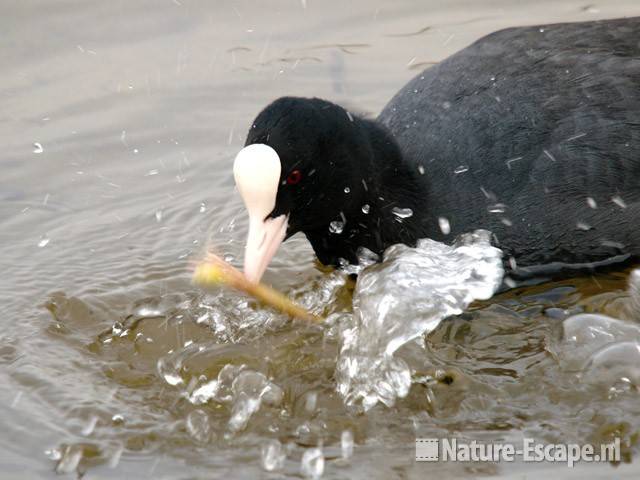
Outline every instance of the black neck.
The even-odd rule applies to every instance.
[[[344,225],[342,232],[337,234],[325,229],[305,233],[322,263],[337,265],[341,258],[353,263],[357,261],[356,254],[358,247],[365,247],[379,255],[389,246],[398,243],[415,244],[415,239],[420,237],[422,214],[427,210],[423,204],[425,196],[424,189],[425,182],[417,166],[407,165],[403,160],[400,149],[390,133],[381,125],[374,121],[363,119],[354,119],[354,128],[360,129],[361,136],[368,144],[358,146],[367,152],[368,162],[364,162],[360,177],[361,181],[351,186],[351,201],[345,205],[341,214]]]

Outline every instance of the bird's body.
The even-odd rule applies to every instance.
[[[493,33],[418,75],[397,93],[375,121],[357,118],[339,106],[322,100],[284,97],[267,106],[254,121],[246,143],[267,145],[280,160],[282,173],[270,218],[287,218],[289,235],[303,231],[323,264],[337,264],[341,260],[356,261],[358,247],[365,247],[379,254],[394,243],[414,244],[420,237],[449,242],[455,235],[481,228],[490,230],[507,258],[513,257],[519,266],[543,265],[555,262],[570,264],[601,261],[619,255],[640,256],[640,18],[515,28]]]
[[[421,235],[446,241],[435,218],[448,218],[452,235],[483,228],[492,231],[507,255],[515,257],[520,265],[536,265],[554,262],[579,263],[601,260],[622,253],[640,254],[640,45],[640,17],[609,21],[551,25],[508,29],[491,34],[414,78],[393,98],[378,118],[399,144],[406,164],[424,166],[428,209]]]

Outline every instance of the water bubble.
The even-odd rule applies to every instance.
[[[364,214],[368,214],[370,211],[370,205],[368,204],[364,204],[362,207],[362,211]]]
[[[345,187],[344,189],[344,193],[347,194],[349,194],[351,190],[350,189],[349,187]]]
[[[46,234],[41,236],[39,241],[37,244],[38,247],[41,248],[45,247],[50,241],[50,239]]]
[[[53,449],[48,449],[44,451],[45,456],[51,460],[56,461],[60,460],[62,456],[62,452],[57,448],[51,448]]]
[[[324,471],[324,457],[320,448],[312,448],[305,451],[302,457],[301,464],[301,473],[308,478],[317,479],[321,477]]]
[[[636,386],[640,386],[640,343],[636,342],[626,341],[605,346],[591,357],[584,369],[585,380],[592,382],[595,381],[613,384],[617,381],[622,380],[629,382]]]
[[[160,209],[159,209],[155,212],[155,216],[156,220],[158,223],[162,221],[163,215],[163,211]]]
[[[392,214],[395,216],[397,221],[402,221],[402,219],[404,219],[412,217],[413,213],[412,209],[410,208],[406,208],[394,207],[392,210]]]
[[[588,204],[590,208],[595,209],[597,208],[597,204],[595,200],[591,197],[587,197],[587,204]]]
[[[201,443],[207,443],[211,436],[211,427],[208,414],[199,408],[189,413],[187,417],[186,424],[187,430],[192,437],[197,441]]]
[[[225,261],[229,263],[235,260],[235,255],[234,255],[231,253],[225,253],[223,257]]]
[[[420,175],[424,175],[425,171],[425,169],[423,165],[418,165],[418,170],[420,174]]]
[[[329,226],[329,231],[332,233],[336,234],[340,234],[343,232],[345,224],[341,221],[332,221]]]
[[[245,428],[249,420],[254,413],[259,410],[262,402],[268,405],[275,406],[279,405],[282,401],[284,394],[281,388],[268,380],[264,374],[250,370],[243,370],[238,373],[232,384],[233,402],[231,417],[228,423],[229,429],[233,432],[237,432]]]
[[[43,152],[44,151],[43,147],[40,143],[36,142],[34,142],[33,145],[33,153],[39,154]]]
[[[202,213],[206,212],[206,206],[205,202],[201,202],[199,209],[199,212]]]
[[[261,446],[261,461],[263,469],[269,472],[282,469],[286,458],[286,454],[283,450],[282,445],[278,440],[269,440]]]
[[[467,172],[469,169],[470,168],[466,165],[461,165],[454,169],[454,174],[461,174]]]
[[[447,218],[443,217],[439,217],[438,219],[439,227],[441,231],[444,235],[448,235],[449,234],[451,230],[450,228],[450,224]]]
[[[114,424],[119,425],[124,423],[124,417],[122,414],[116,413],[118,414],[114,414],[111,418],[111,420]]]
[[[341,435],[341,450],[342,458],[347,459],[351,457],[353,453],[354,446],[354,442],[353,433],[349,430],[344,430]]]

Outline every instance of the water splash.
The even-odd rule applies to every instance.
[[[283,468],[286,457],[284,450],[281,443],[277,440],[273,439],[265,442],[261,448],[261,462],[263,469],[269,472],[280,470]]]
[[[189,433],[198,443],[207,443],[211,437],[211,427],[208,414],[204,411],[200,409],[196,409],[189,413],[186,420],[186,426]]]
[[[576,372],[583,383],[605,385],[615,394],[622,392],[640,390],[640,326],[631,322],[599,314],[578,314],[565,319],[562,326],[563,330],[562,338],[558,345],[551,346],[565,370]],[[632,319],[637,316],[640,299],[640,270],[634,270],[629,277],[629,307]]]
[[[281,404],[285,393],[279,386],[268,380],[266,376],[260,372],[248,369],[243,365],[228,364],[221,369],[216,379],[206,382],[195,388],[190,395],[186,394],[190,402],[196,405],[201,405],[213,401],[219,403],[231,405],[231,413],[228,423],[229,430],[234,433],[245,429],[252,415],[259,410],[263,403],[270,406],[277,406]]]
[[[301,461],[301,472],[306,478],[317,479],[321,477],[324,471],[325,461],[321,448],[310,448],[304,452]]]
[[[490,298],[499,286],[503,276],[502,251],[490,245],[490,232],[480,230],[470,234],[462,235],[450,246],[427,239],[419,241],[417,247],[413,248],[403,245],[395,245],[386,250],[382,263],[364,269],[358,279],[353,299],[354,314],[341,314],[336,320],[340,330],[341,347],[336,369],[338,390],[348,405],[361,405],[365,411],[381,402],[391,407],[397,399],[407,395],[411,382],[411,372],[405,361],[393,355],[400,347],[434,329],[444,318],[461,313],[473,300]]]
[[[37,245],[39,248],[43,248],[47,245],[49,244],[50,240],[49,236],[45,234],[41,236],[37,244]]]
[[[349,430],[344,430],[341,435],[341,455],[343,460],[349,459],[353,455],[354,443],[353,433]]]
[[[329,225],[329,231],[332,233],[336,234],[340,234],[343,232],[344,226],[344,222],[340,221],[331,221]]]
[[[413,210],[410,208],[406,208],[394,207],[392,210],[392,214],[394,215],[396,220],[400,222],[404,219],[409,218],[413,216]]]

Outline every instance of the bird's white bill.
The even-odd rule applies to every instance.
[[[246,278],[250,281],[255,283],[259,282],[266,269],[286,235],[288,219],[285,214],[275,218],[270,218],[263,221],[250,221],[249,231],[245,253],[244,266],[244,271]]]
[[[281,170],[281,163],[278,155],[273,148],[263,144],[252,144],[244,148],[237,154],[234,164],[234,175],[237,187],[243,199],[249,215],[249,230],[245,252],[244,269],[246,278],[255,283],[259,281],[267,267],[286,235],[288,217],[284,215],[274,218],[267,218],[275,206]]]

